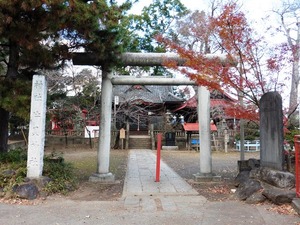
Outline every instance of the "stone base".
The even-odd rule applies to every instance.
[[[48,183],[52,181],[52,179],[48,177],[44,176],[41,176],[37,178],[25,178],[30,180],[32,181],[41,189],[45,187]]]
[[[294,198],[292,201],[292,206],[296,212],[300,215],[300,198]]]
[[[178,150],[179,149],[178,146],[162,146],[162,150]]]
[[[89,177],[89,181],[94,182],[110,183],[114,183],[115,181],[115,177],[112,173],[108,173],[104,174],[95,173],[93,174]]]
[[[246,171],[251,171],[252,169],[260,167],[260,160],[256,159],[255,159],[251,158],[253,159],[243,160],[239,160],[237,161],[238,165],[238,170],[239,172]]]
[[[218,182],[216,181],[221,181],[221,176],[219,176],[215,174],[211,173],[198,173],[193,175],[196,182],[209,182],[213,181]]]

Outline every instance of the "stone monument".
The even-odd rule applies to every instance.
[[[45,138],[45,127],[46,109],[47,87],[47,83],[45,77],[40,75],[33,75],[32,88],[31,99],[30,120],[29,131],[28,148],[27,171],[27,177],[32,178],[38,178],[42,176],[43,168],[44,146]]]
[[[268,92],[261,97],[260,102],[260,162],[261,166],[263,166],[279,170],[283,170],[283,121],[282,102],[282,98],[278,92]]]

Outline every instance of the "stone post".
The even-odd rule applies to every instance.
[[[97,159],[97,172],[90,176],[89,180],[95,182],[99,181],[100,182],[114,182],[114,175],[109,172],[109,166],[111,135],[111,124],[112,114],[111,116],[112,108],[112,82],[111,84],[112,73],[104,68],[102,72],[102,76],[101,99],[100,117],[99,138],[99,143]]]
[[[228,130],[226,129],[224,129],[224,141],[225,153],[228,153],[228,147],[229,137]]]
[[[199,123],[200,151],[200,174],[211,175],[212,171],[211,145],[210,134],[210,95],[209,91],[206,87],[198,86],[198,119]]]
[[[47,83],[45,77],[40,75],[33,75],[32,87],[31,98],[30,121],[29,130],[28,149],[27,170],[27,177],[32,178],[38,178],[42,176],[43,168],[44,146],[45,140],[45,126],[46,110],[47,88]]]
[[[283,121],[282,102],[282,98],[278,92],[270,92],[263,95],[260,100],[260,156],[261,166],[269,167],[274,169],[281,170],[283,169]]]
[[[194,175],[196,181],[210,181],[214,180],[216,181],[221,179],[221,177],[215,175],[212,171],[212,165],[211,144],[211,140],[210,117],[210,94],[209,90],[205,87],[198,86],[198,105],[197,109],[199,125],[200,153],[200,169],[199,173],[195,174]]]

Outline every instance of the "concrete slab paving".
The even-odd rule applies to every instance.
[[[299,214],[300,214],[300,198],[294,198],[292,202],[292,205],[295,211]]]
[[[135,195],[152,195],[156,194],[171,195],[198,195],[197,191],[196,191],[176,173],[166,164],[161,160],[160,182],[155,182],[156,178],[156,156],[152,150],[130,150],[128,159],[128,163],[126,176],[125,180],[124,185],[123,197]],[[137,192],[137,190],[142,190],[142,192]]]

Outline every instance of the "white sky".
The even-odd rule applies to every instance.
[[[275,44],[281,43],[285,40],[282,34],[278,33],[277,32],[276,37],[272,37],[268,34],[266,32],[267,27],[271,26],[278,27],[277,19],[272,11],[273,10],[278,9],[280,4],[282,0],[239,0],[238,4],[242,6],[242,11],[244,12],[249,24],[258,34],[263,36],[270,45]],[[207,11],[209,8],[209,0],[181,0],[182,3],[189,9],[193,11],[196,10],[200,10]],[[130,12],[134,14],[138,14],[142,11],[143,7],[150,5],[154,1],[150,0],[139,0],[139,2],[134,4]],[[118,0],[121,4],[124,0]],[[265,19],[268,15],[269,19]]]
[[[257,29],[262,31],[264,30],[264,26],[268,26],[265,21],[261,20],[266,16],[271,14],[271,10],[277,8],[281,0],[239,0],[239,4],[243,3],[242,4],[242,9],[249,21],[249,22],[254,23]],[[193,10],[202,10],[207,11],[210,0],[182,0],[181,1],[188,9]],[[152,2],[152,0],[139,0],[139,2],[134,5],[129,13],[138,14],[142,11],[143,7],[150,5]],[[275,23],[276,19],[273,18],[268,20],[271,23]],[[85,67],[91,70],[95,73],[95,69],[92,67]],[[118,0],[119,4],[126,0]],[[80,66],[80,71],[82,68]]]
[[[250,24],[254,23],[257,30],[264,32],[266,27],[272,24],[276,24],[276,19],[273,13],[273,16],[267,20],[262,20],[268,15],[272,15],[271,10],[279,7],[281,0],[239,0],[239,4],[242,5],[242,9],[244,12]],[[209,6],[209,0],[180,0],[188,9],[193,10],[201,10],[206,11]],[[130,12],[134,14],[138,14],[142,11],[143,7],[150,5],[152,2],[152,0],[139,0],[139,2],[134,4]],[[118,0],[119,4],[126,0]]]
[[[268,11],[269,11],[276,7],[280,2],[280,0],[240,0],[240,5],[242,2],[243,8],[243,9],[249,11],[249,14],[247,13],[250,17],[250,18],[254,18],[259,19],[263,17],[267,14],[269,14]],[[188,9],[193,10],[206,10],[208,7],[209,0],[181,0],[181,1]],[[144,6],[147,6],[152,3],[152,1],[146,0],[141,0],[133,6],[131,12],[137,14],[141,11]],[[123,2],[123,0],[118,0],[119,3]]]

